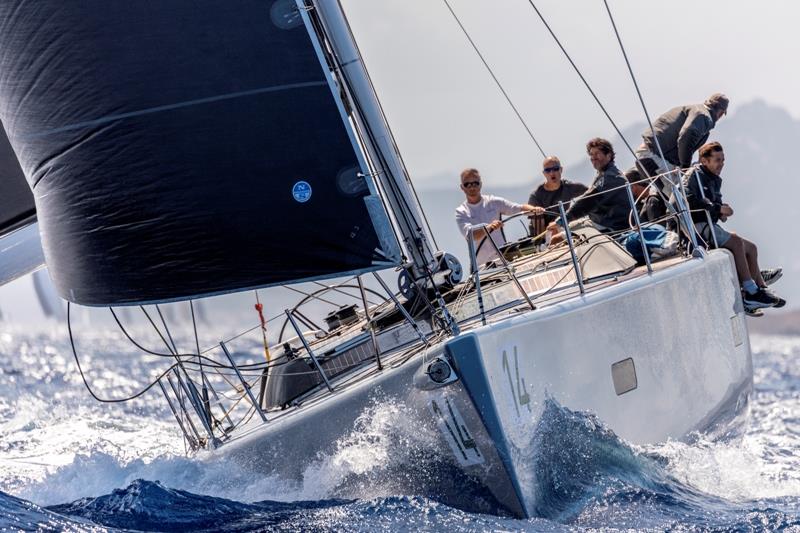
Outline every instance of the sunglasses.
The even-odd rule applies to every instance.
[[[477,187],[481,185],[481,182],[479,181],[468,181],[470,182],[466,182],[462,183],[462,186],[466,188],[475,187]]]
[[[547,167],[543,169],[543,172],[547,173],[554,172],[561,170],[561,166],[555,166],[551,167]]]

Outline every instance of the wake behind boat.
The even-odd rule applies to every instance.
[[[190,448],[206,448],[220,461],[235,460],[256,474],[301,478],[315,457],[329,452],[378,404],[402,405],[399,422],[417,428],[424,451],[447,462],[456,473],[487,488],[500,508],[520,517],[538,514],[542,497],[531,467],[548,435],[548,413],[557,408],[591,412],[623,439],[639,444],[682,438],[725,422],[745,406],[752,387],[752,363],[739,285],[729,252],[699,243],[680,187],[673,190],[677,208],[665,218],[683,237],[678,253],[654,263],[645,248],[641,266],[616,239],[587,225],[565,223],[566,241],[542,251],[531,236],[497,250],[498,261],[480,267],[473,246],[468,276],[452,255],[436,250],[344,13],[336,1],[270,2],[268,23],[261,1],[203,11],[183,6],[140,6],[121,3],[102,9],[46,2],[35,7],[9,2],[0,9],[0,20],[14,21],[14,31],[0,33],[0,46],[7,55],[0,92],[4,124],[35,199],[44,257],[60,295],[73,303],[95,306],[140,306],[164,342],[171,365],[153,384],[165,396]],[[177,349],[159,304],[185,300],[194,324],[196,299],[210,295],[351,276],[324,287],[255,329],[264,335],[265,359],[243,361],[231,340],[186,354]],[[474,506],[451,477],[427,472],[424,454],[402,491],[421,491],[462,507]],[[327,301],[334,292],[356,302],[328,310],[324,326],[303,306]],[[5,280],[30,271],[37,255],[27,253]],[[377,271],[392,268],[397,274],[400,292],[392,291]],[[644,246],[643,226],[633,214],[629,229]],[[119,40],[143,51],[135,56],[119,53]],[[49,47],[52,34],[74,43],[74,47]],[[266,332],[282,321],[277,343],[269,345]],[[7,232],[20,226],[19,212],[3,222]],[[179,31],[163,21],[185,20]],[[3,238],[18,240],[25,227]],[[635,198],[624,185],[634,214]],[[32,53],[42,67],[30,69]]]

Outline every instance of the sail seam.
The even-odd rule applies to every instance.
[[[103,124],[124,119],[171,110],[221,101],[256,95],[265,93],[321,86],[327,86],[327,81],[312,81],[274,86],[230,93],[169,104],[123,113],[115,114],[95,119],[75,123],[60,127],[20,136],[24,140],[39,138],[54,134]]]

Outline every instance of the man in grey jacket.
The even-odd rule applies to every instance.
[[[679,106],[671,109],[654,120],[652,132],[649,128],[642,133],[643,143],[636,151],[636,157],[644,171],[651,176],[668,172],[674,167],[687,168],[691,165],[693,153],[708,140],[710,132],[721,118],[726,114],[729,103],[728,97],[720,93],[714,93],[702,104]],[[662,161],[658,149],[659,145],[667,162]]]
[[[636,151],[636,167],[643,174],[651,177],[666,173],[677,168],[687,168],[691,165],[693,153],[704,144],[718,121],[726,114],[729,103],[728,97],[721,93],[714,93],[702,104],[678,106],[664,113],[654,121],[652,130],[648,128],[642,133],[643,143]],[[659,218],[667,212],[664,197],[670,194],[665,182],[658,180],[653,183],[658,190],[653,189],[650,197],[646,201],[648,215],[653,219]],[[663,160],[659,153],[659,146],[664,155]]]

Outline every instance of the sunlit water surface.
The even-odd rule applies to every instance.
[[[384,405],[365,414],[351,434],[337,445],[336,453],[308,466],[303,483],[259,477],[204,456],[187,458],[180,433],[158,389],[126,404],[101,404],[90,397],[79,377],[64,329],[46,328],[40,333],[5,329],[0,338],[0,529],[107,530],[111,529],[248,531],[253,530],[328,530],[371,531],[424,530],[447,531],[600,529],[607,530],[800,530],[800,338],[752,337],[756,388],[749,415],[738,433],[713,439],[698,435],[688,441],[638,448],[621,441],[590,416],[563,410],[554,419],[553,433],[559,439],[536,464],[547,492],[541,518],[525,520],[455,509],[425,497],[393,494],[393,477],[403,470],[404,449],[414,446],[413,431],[407,431],[403,447],[396,446],[398,432],[402,432],[402,406]],[[133,393],[165,367],[163,360],[134,357],[119,333],[83,333],[80,340],[81,361],[90,372],[95,393],[102,397]],[[355,494],[352,482],[345,493],[340,487],[354,477],[362,479]]]

